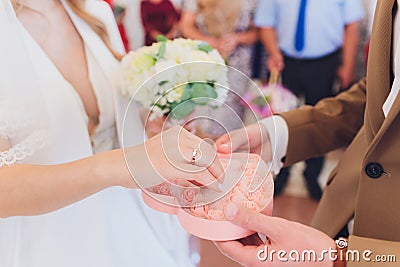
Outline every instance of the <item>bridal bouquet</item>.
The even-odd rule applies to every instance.
[[[171,114],[174,119],[181,120],[191,113],[199,105],[209,105],[217,107],[223,103],[227,95],[228,69],[218,51],[205,42],[179,38],[180,39],[169,40],[164,37],[159,37],[157,42],[150,46],[143,47],[129,53],[122,59],[122,84],[121,89],[123,94],[133,98],[145,108],[152,111],[149,120]]]

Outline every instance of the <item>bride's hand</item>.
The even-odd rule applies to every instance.
[[[180,183],[188,181],[193,184],[199,186],[204,186],[219,192],[218,183],[223,180],[224,171],[221,164],[218,159],[215,146],[190,133],[180,126],[175,126],[170,129],[161,133],[146,141],[144,144],[130,148],[124,150],[126,162],[133,177],[137,185],[142,188],[147,188],[161,183],[167,181],[175,183]]]

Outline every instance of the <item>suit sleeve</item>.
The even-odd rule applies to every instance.
[[[400,258],[400,242],[394,242],[361,237],[355,236],[350,236],[349,241],[349,246],[347,252],[349,258],[347,262],[347,267],[383,267],[398,266]],[[353,255],[356,255],[355,260],[353,260]],[[357,258],[359,254],[359,261]]]
[[[366,80],[363,79],[348,90],[334,97],[325,99],[317,103],[317,106],[304,106],[299,109],[279,114],[284,118],[287,123],[289,131],[289,137],[287,151],[285,159],[285,166],[291,165],[299,161],[314,157],[323,155],[328,152],[341,147],[348,145],[362,126],[364,116],[366,97]]]

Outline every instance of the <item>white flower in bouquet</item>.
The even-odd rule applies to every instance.
[[[180,38],[171,41],[161,36],[158,42],[150,46],[140,48],[127,54],[122,61],[122,73],[121,92],[125,95],[132,97],[143,106],[152,111],[153,115],[150,119],[172,113],[173,118],[181,120],[193,111],[197,105],[208,105],[217,106],[222,104],[225,100],[227,94],[228,78],[228,69],[223,59],[217,50],[202,41],[198,41]]]

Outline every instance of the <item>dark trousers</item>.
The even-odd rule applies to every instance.
[[[318,59],[297,59],[285,56],[284,58],[285,66],[284,70],[282,72],[282,84],[298,96],[304,96],[306,105],[314,105],[320,100],[327,97],[333,96],[332,89],[338,67],[339,67],[341,54],[339,50],[333,53]],[[304,176],[306,180],[306,185],[311,197],[318,200],[322,197],[322,192],[318,182],[318,178],[324,163],[324,157],[319,157],[306,160],[306,168],[304,172]],[[289,168],[283,168],[279,174],[275,182],[275,195],[279,194],[284,188],[287,182],[289,174]]]

